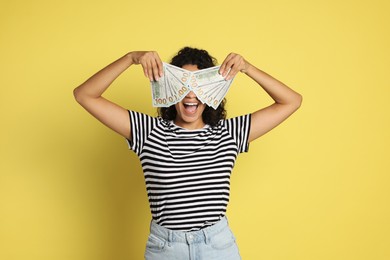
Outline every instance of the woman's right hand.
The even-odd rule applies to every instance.
[[[142,65],[145,77],[146,76],[151,81],[155,80],[159,80],[159,78],[163,76],[163,65],[161,60],[157,52],[155,51],[135,51],[130,53],[131,55],[133,64],[138,64]]]

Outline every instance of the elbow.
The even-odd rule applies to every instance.
[[[79,104],[84,107],[89,104],[90,104],[90,102],[99,98],[100,96],[99,97],[95,97],[88,93],[83,87],[79,86],[73,90],[73,94],[74,98],[78,104],[79,102]]]
[[[75,88],[73,91],[73,95],[74,99],[78,102],[79,97],[78,92],[78,88]]]
[[[297,110],[302,104],[303,100],[303,96],[300,94],[298,94],[297,101]]]
[[[73,92],[74,99],[80,104],[81,104],[82,100],[82,94],[81,96],[80,91],[78,87],[74,89]]]
[[[292,102],[294,107],[294,110],[298,110],[301,107],[303,99],[302,95],[298,93],[297,92],[294,98],[294,101]]]

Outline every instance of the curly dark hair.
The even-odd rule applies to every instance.
[[[213,57],[205,50],[189,47],[183,47],[172,59],[170,64],[180,67],[191,64],[192,65],[197,65],[198,69],[203,69],[215,66],[217,65],[217,60]],[[206,105],[205,109],[202,114],[202,118],[205,123],[211,126],[215,126],[222,119],[226,119],[226,113],[225,106],[226,100],[225,97],[215,111],[211,106]],[[175,120],[177,113],[175,105],[173,105],[169,107],[162,107],[158,108],[158,113],[163,119],[168,120]]]

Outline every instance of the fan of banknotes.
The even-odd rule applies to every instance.
[[[206,104],[216,109],[224,98],[234,78],[227,80],[218,72],[220,66],[213,67],[196,71],[189,71],[167,63],[163,63],[163,76],[157,81],[151,81],[153,105],[155,107],[168,107],[179,102],[191,91],[193,91],[201,102]]]

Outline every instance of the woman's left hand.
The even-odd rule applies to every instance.
[[[240,55],[235,53],[230,53],[225,59],[221,65],[219,72],[226,80],[229,80],[235,76],[238,72],[243,72],[244,74],[247,70],[250,64]]]

